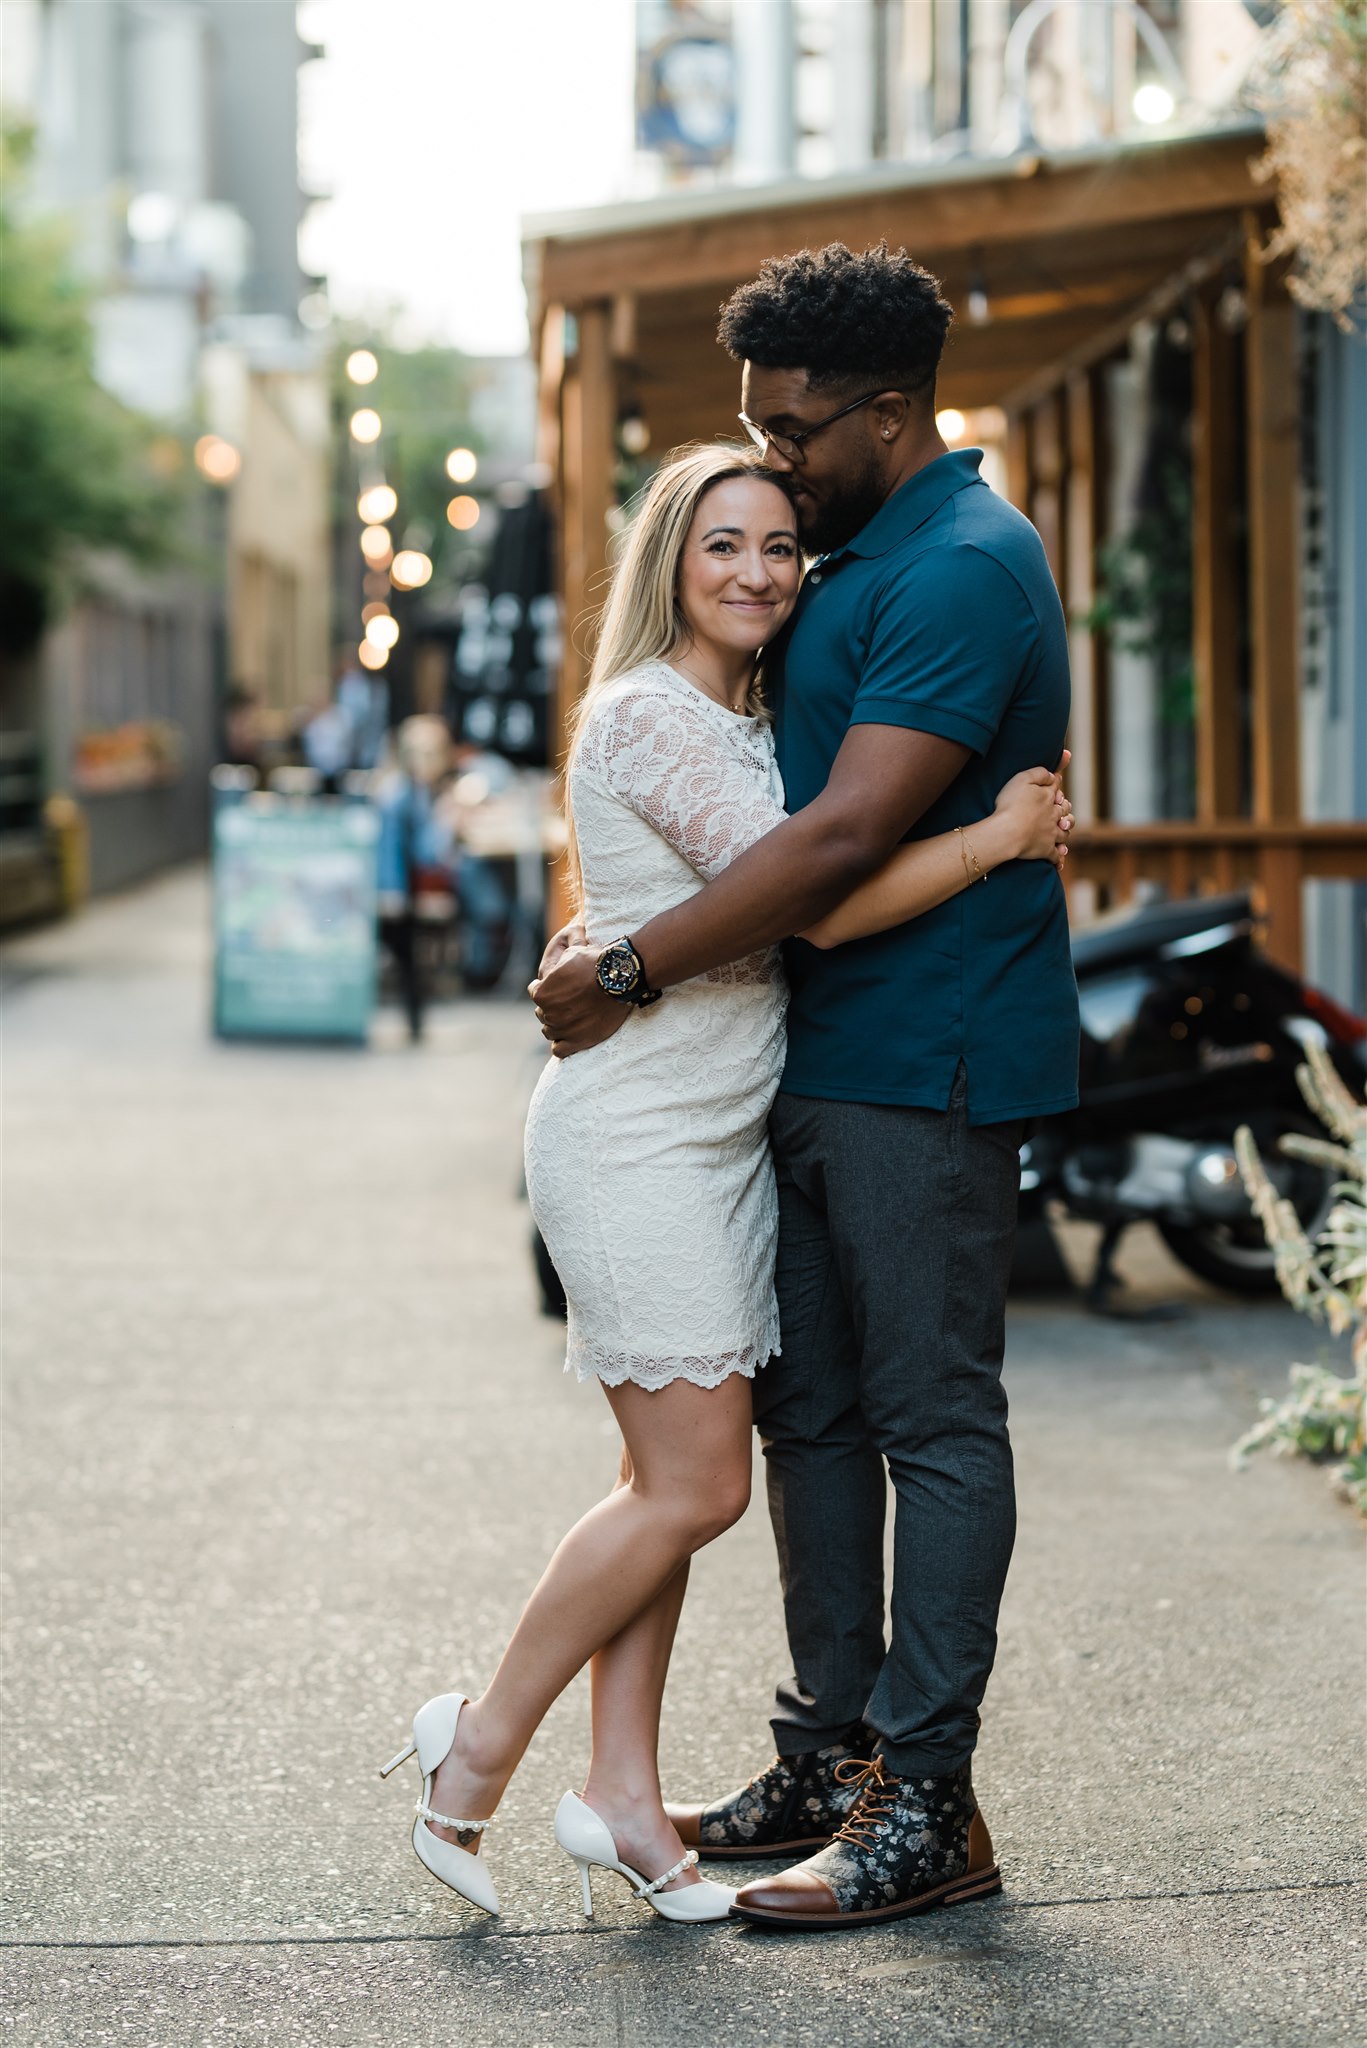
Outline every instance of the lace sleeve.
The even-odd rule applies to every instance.
[[[707,881],[787,816],[771,789],[768,758],[746,732],[724,733],[701,704],[696,710],[676,693],[645,687],[621,692],[598,709],[583,737],[583,766],[601,778],[612,792],[663,837]]]

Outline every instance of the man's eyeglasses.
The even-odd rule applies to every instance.
[[[838,420],[884,394],[888,387],[881,387],[849,402],[822,420],[791,434],[780,434],[752,420],[742,411],[738,417],[752,443],[763,453],[770,446],[784,459],[801,466],[807,460],[803,446],[810,438]]]

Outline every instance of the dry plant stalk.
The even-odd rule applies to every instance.
[[[1263,181],[1277,181],[1280,221],[1262,254],[1267,262],[1294,252],[1296,262],[1286,287],[1301,306],[1330,314],[1344,332],[1355,332],[1351,311],[1367,291],[1367,0],[1287,0],[1267,36],[1248,90],[1251,102],[1266,121],[1267,149],[1254,170]]]
[[[1235,1146],[1245,1186],[1275,1256],[1278,1281],[1290,1305],[1339,1334],[1351,1333],[1353,1375],[1344,1380],[1323,1366],[1292,1365],[1290,1394],[1281,1401],[1262,1400],[1259,1420],[1230,1453],[1237,1468],[1256,1450],[1337,1460],[1332,1475],[1338,1488],[1367,1516],[1367,1108],[1355,1101],[1323,1047],[1312,1046],[1298,1076],[1303,1095],[1330,1135],[1325,1139],[1289,1135],[1280,1142],[1282,1151],[1320,1163],[1338,1175],[1333,1206],[1314,1240],[1309,1238],[1291,1202],[1282,1197],[1268,1175],[1248,1127],[1238,1130]]]

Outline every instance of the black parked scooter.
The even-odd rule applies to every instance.
[[[1292,1131],[1323,1135],[1309,1113],[1294,1076],[1309,1043],[1323,1044],[1350,1088],[1362,1093],[1367,1023],[1270,961],[1257,944],[1251,900],[1243,893],[1158,903],[1117,913],[1076,934],[1072,943],[1082,1020],[1079,1109],[1040,1121],[1022,1149],[1022,1226],[1040,1222],[1051,1197],[1073,1215],[1105,1226],[1088,1302],[1103,1309],[1113,1298],[1115,1245],[1130,1222],[1149,1220],[1184,1266],[1208,1281],[1244,1294],[1276,1290],[1274,1260],[1242,1186],[1231,1140],[1239,1124],[1250,1125],[1270,1174],[1312,1233],[1332,1203],[1332,1174],[1313,1163],[1281,1156],[1277,1140]]]

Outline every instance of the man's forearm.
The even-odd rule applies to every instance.
[[[667,987],[757,951],[814,923],[841,902],[885,857],[886,849],[823,817],[819,801],[766,834],[700,892],[631,932],[654,986]]]

